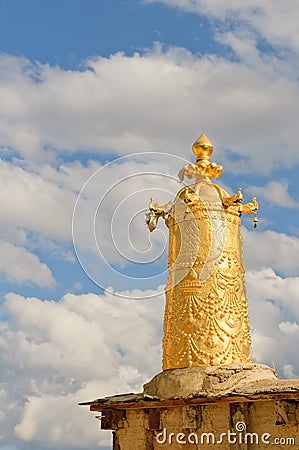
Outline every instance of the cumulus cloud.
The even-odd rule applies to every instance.
[[[52,448],[82,448],[110,447],[111,443],[111,433],[99,433],[93,416],[84,408],[79,408],[76,403],[80,402],[79,395],[84,393],[84,389],[75,395],[46,395],[42,397],[33,396],[28,398],[24,410],[21,420],[15,427],[15,434],[17,438],[26,443],[38,442],[45,443]],[[53,411],[55,411],[55,423],[53,423]],[[96,388],[96,384],[92,387]]]
[[[58,183],[49,182],[40,175],[36,173],[26,170],[10,162],[0,161],[1,178],[0,185],[0,199],[2,210],[1,223],[6,226],[12,224],[15,226],[33,231],[55,239],[70,239],[71,233],[71,223],[72,211],[76,197],[74,193],[60,187]]]
[[[290,236],[284,233],[268,230],[262,232],[248,231],[245,227],[242,230],[244,241],[245,264],[248,270],[255,270],[267,268],[271,268],[284,275],[294,275],[298,273],[299,263],[298,255],[299,249],[299,239],[294,236]]]
[[[269,43],[279,49],[288,49],[299,52],[299,27],[297,19],[299,12],[299,6],[297,0],[289,0],[283,4],[278,0],[264,0],[262,3],[257,0],[245,0],[240,3],[238,0],[230,0],[223,2],[220,0],[143,0],[144,3],[163,3],[169,6],[204,15],[210,18],[221,20],[225,27],[225,19],[233,25],[233,29],[238,30],[250,27],[261,36]],[[287,23],[288,27],[282,27],[281,23]]]
[[[14,438],[35,445],[44,445],[54,448],[84,448],[94,446],[99,442],[103,446],[107,445],[107,433],[99,433],[97,423],[92,420],[86,408],[78,408],[77,402],[90,400],[98,396],[124,392],[139,391],[144,383],[161,369],[161,352],[162,322],[164,302],[162,298],[139,301],[120,299],[108,294],[101,296],[93,294],[76,295],[68,294],[58,302],[41,300],[36,298],[26,298],[12,293],[7,295],[2,312],[4,314],[0,334],[2,394],[0,398],[5,404],[4,416],[0,422],[1,431],[11,443]],[[11,408],[15,413],[9,414]]]
[[[288,334],[293,333],[294,333],[298,332],[299,328],[299,326],[297,323],[293,322],[281,322],[279,325],[279,329],[283,332]]]
[[[298,301],[299,277],[283,278],[279,276],[271,269],[265,269],[260,271],[248,272],[246,275],[249,301],[253,346],[253,355],[258,363],[274,364],[280,375],[290,378],[298,377],[299,373],[299,360],[297,356],[297,346],[299,335],[299,308]]]
[[[187,50],[172,48],[164,51],[158,46],[147,52],[130,56],[118,53],[108,58],[96,58],[88,62],[85,71],[68,71],[43,65],[35,65],[25,60],[1,55],[0,61],[0,92],[5,96],[7,107],[2,108],[0,134],[7,149],[11,148],[26,159],[36,161],[53,159],[54,154],[81,150],[101,153],[125,154],[140,151],[165,151],[186,156],[193,141],[203,131],[209,135],[219,149],[218,159],[225,158],[224,152],[234,152],[242,157],[237,167],[242,171],[268,172],[275,164],[287,165],[298,161],[296,115],[298,111],[298,91],[296,83],[287,75],[276,72],[270,62],[260,60],[252,67],[217,56],[193,56]],[[254,144],[243,136],[253,136],[254,129]],[[217,122],[217,136],[211,134],[215,127]],[[227,165],[226,170],[236,170],[234,166]],[[288,153],[283,152],[287,142]]]
[[[263,200],[282,207],[291,208],[298,208],[299,204],[288,192],[288,184],[286,180],[281,181],[272,181],[263,186],[250,186],[246,188],[246,192],[253,195],[257,195],[259,199]]]
[[[13,245],[9,243],[0,241],[0,273],[3,273],[7,277],[9,281],[17,283],[35,284],[41,287],[52,287],[56,283],[48,266],[40,261],[38,257],[34,254],[29,252],[23,247]]]

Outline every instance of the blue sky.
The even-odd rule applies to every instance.
[[[135,51],[142,51],[147,47],[151,47],[155,41],[161,41],[166,45],[187,47],[193,52],[206,53],[218,50],[221,46],[214,41],[211,23],[203,18],[187,12],[170,10],[164,4],[155,5],[145,4],[131,0],[97,0],[75,1],[70,0],[43,2],[32,0],[21,2],[17,0],[7,1],[1,0],[1,35],[2,51],[19,56],[24,56],[42,63],[56,64],[66,69],[78,69],[85,59],[97,55],[108,56],[116,52],[122,51],[131,56]]]
[[[100,431],[88,410],[76,407],[78,402],[116,393],[138,391],[144,383],[161,370],[161,348],[165,274],[155,278],[166,270],[167,231],[162,223],[150,237],[144,223],[144,213],[150,197],[162,202],[171,200],[180,187],[176,180],[177,171],[189,161],[195,161],[190,146],[202,132],[207,134],[214,144],[213,160],[225,166],[219,183],[232,194],[241,185],[246,202],[256,195],[260,203],[259,226],[253,231],[251,216],[242,218],[248,296],[254,361],[271,365],[273,360],[281,378],[299,377],[299,361],[296,355],[299,336],[299,309],[298,140],[299,93],[298,89],[299,5],[296,0],[235,1],[205,0],[60,0],[42,1],[0,0],[0,184],[0,289],[1,301],[0,342],[0,450],[109,448],[110,433]],[[132,323],[139,324],[138,333]]]

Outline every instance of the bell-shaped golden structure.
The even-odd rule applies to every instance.
[[[242,246],[242,238],[240,232],[240,218],[243,212],[256,215],[258,208],[258,204],[255,198],[248,204],[242,205],[243,196],[240,187],[237,194],[230,196],[220,187],[212,182],[211,177],[221,175],[222,167],[210,161],[213,145],[205,135],[201,135],[192,148],[197,157],[197,162],[184,167],[179,174],[181,182],[185,177],[195,179],[194,183],[181,189],[172,203],[163,206],[151,200],[150,211],[147,216],[147,222],[151,230],[154,228],[153,222],[154,218],[163,217],[169,230],[168,278],[166,288],[166,301],[164,321],[163,356],[163,370],[204,365],[214,365],[247,362],[251,362],[250,336],[248,312],[244,274]]]

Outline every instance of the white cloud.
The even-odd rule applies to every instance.
[[[257,0],[244,0],[241,2],[237,0],[228,0],[224,2],[220,0],[143,0],[144,3],[163,3],[169,6],[180,8],[184,10],[197,13],[219,21],[231,20],[234,29],[237,30],[250,27],[257,32],[270,44],[279,48],[286,48],[298,52],[299,48],[299,27],[297,18],[299,13],[299,6],[297,0],[289,0],[283,3],[278,0],[265,0],[261,2]],[[281,24],[287,24],[287,26],[281,26]]]
[[[244,251],[246,268],[250,270],[257,270],[267,268],[271,268],[285,275],[294,275],[298,273],[299,263],[298,255],[299,253],[299,239],[293,236],[290,236],[284,233],[280,233],[270,230],[261,232],[253,231],[249,231],[243,227],[242,232],[244,240]]]
[[[111,433],[100,433],[94,415],[88,413],[87,408],[77,407],[80,400],[79,393],[75,394],[61,396],[48,395],[40,397],[33,396],[28,398],[24,410],[20,423],[16,425],[14,432],[20,440],[29,444],[33,442],[45,444],[51,448],[77,448],[107,447],[111,445]],[[53,421],[53,411],[55,411],[55,421]]]
[[[163,151],[188,156],[193,141],[203,131],[207,133],[219,149],[216,159],[225,160],[224,149],[235,152],[243,158],[249,158],[249,164],[238,163],[238,169],[242,171],[254,170],[258,172],[268,172],[274,164],[289,165],[298,161],[296,115],[298,111],[298,89],[290,74],[277,73],[270,62],[260,60],[252,67],[215,56],[196,57],[182,49],[170,49],[164,52],[158,47],[143,54],[136,54],[131,57],[119,53],[107,58],[97,58],[88,62],[88,69],[81,71],[66,71],[41,65],[33,65],[21,59],[0,57],[0,92],[5,93],[6,103],[12,102],[11,108],[2,108],[0,134],[6,147],[12,147],[29,160],[38,161],[51,159],[55,153],[72,152],[77,150],[119,154],[150,150]],[[252,136],[254,131],[254,146],[251,139],[244,140],[244,136]],[[227,165],[226,170],[235,170],[234,166]],[[217,122],[217,134],[212,134]],[[287,145],[288,153],[283,151]]]
[[[249,186],[246,190],[247,193],[258,196],[259,199],[269,202],[273,204],[288,208],[298,208],[299,204],[288,192],[288,184],[286,180],[281,181],[272,181],[263,186]]]
[[[299,284],[299,278],[295,277],[283,278],[275,274],[275,272],[270,268],[259,271],[248,272],[247,275],[247,279],[249,283],[254,289],[254,297],[259,300],[263,299],[271,300],[277,307],[282,308],[277,311],[277,315],[281,312],[284,313],[283,309],[285,308],[289,315],[283,317],[289,321],[292,319],[297,319],[299,314],[298,292]],[[266,316],[261,316],[260,320],[266,320]],[[274,316],[272,320],[276,320]]]
[[[1,218],[0,220],[0,233],[1,239],[5,240],[6,239],[11,243],[15,245],[22,246],[23,246],[29,245],[28,237],[26,231],[16,226],[12,223],[8,224],[10,225],[8,228],[7,223],[1,223]]]
[[[253,355],[258,363],[265,363],[272,366],[273,362],[281,376],[294,378],[299,375],[299,360],[297,356],[297,346],[299,335],[299,308],[298,299],[299,277],[287,278],[282,278],[276,275],[274,271],[269,269],[259,271],[251,272],[250,270],[246,275],[249,304],[253,346]],[[292,373],[285,368],[292,365]]]
[[[2,423],[6,438],[11,442],[13,431],[18,439],[25,442],[59,448],[95,446],[99,440],[102,446],[107,444],[107,433],[98,431],[97,424],[86,408],[76,406],[78,402],[87,401],[97,397],[124,392],[139,391],[144,383],[161,369],[161,354],[162,322],[164,302],[162,298],[158,299],[138,301],[121,299],[109,295],[99,296],[94,294],[74,295],[68,294],[58,302],[42,301],[36,298],[26,298],[12,293],[7,296],[2,312],[10,317],[10,322],[3,322],[0,337],[1,361],[1,378],[6,389],[0,399],[6,406],[3,410],[5,414]],[[5,413],[10,409],[10,404],[15,414]]]
[[[2,211],[1,220],[2,225],[12,225],[33,231],[55,239],[70,239],[71,235],[71,223],[72,211],[76,197],[74,193],[62,188],[58,185],[45,180],[38,174],[28,171],[9,162],[0,161],[1,178],[0,185],[0,199]]]
[[[36,255],[27,251],[25,248],[0,241],[0,273],[2,272],[8,279],[10,281],[17,283],[32,283],[42,287],[54,287],[55,281],[49,268],[46,264],[41,262]]]
[[[281,322],[279,325],[279,330],[283,332],[289,334],[297,333],[299,330],[299,326],[297,323],[293,322]]]

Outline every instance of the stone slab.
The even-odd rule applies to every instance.
[[[258,384],[258,392],[263,385],[271,386],[276,384],[278,380],[274,370],[266,365],[247,363],[240,364],[236,364],[216,366],[199,366],[190,368],[176,369],[172,369],[164,371],[155,376],[152,380],[144,385],[144,394],[149,396],[158,397],[162,400],[165,399],[186,398],[194,396],[212,396],[227,395],[231,393],[246,392],[249,386],[251,391],[254,384]]]

